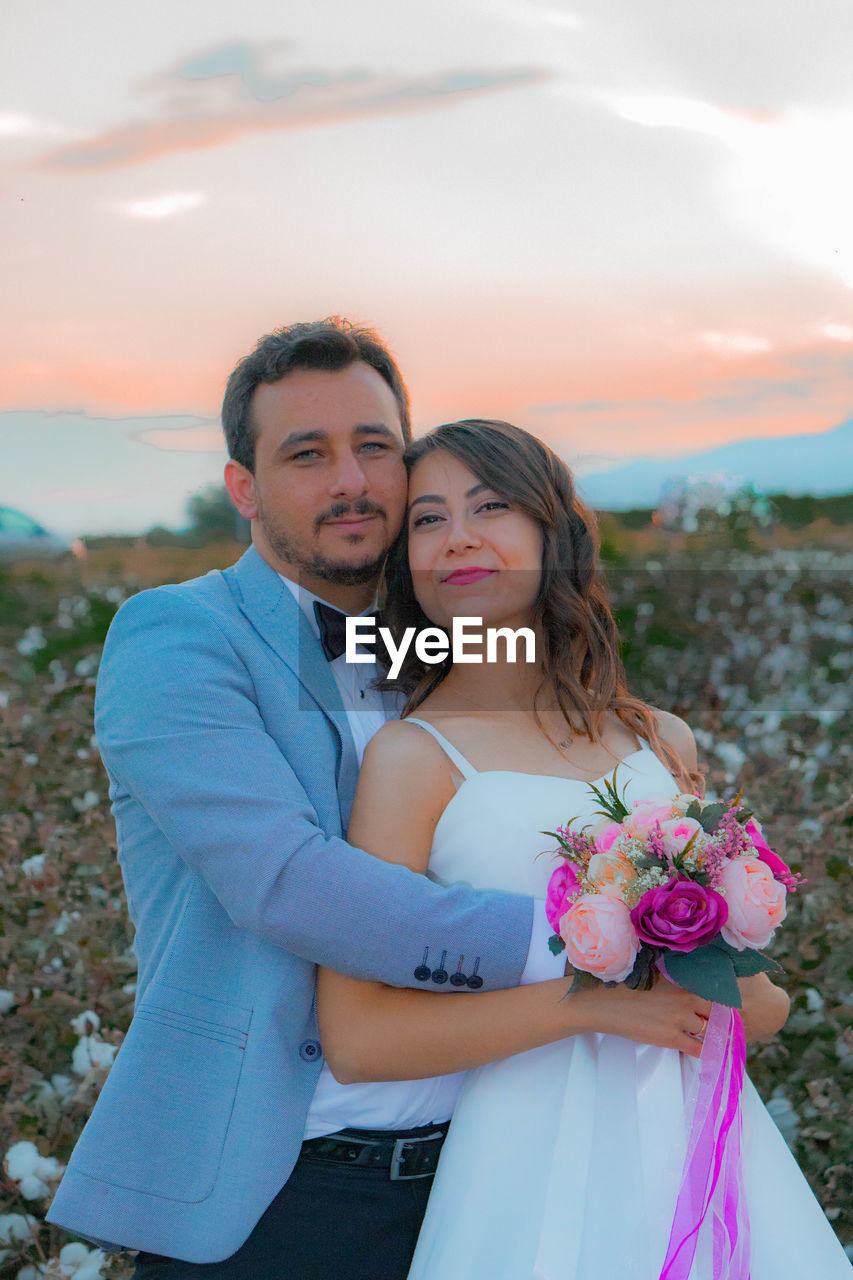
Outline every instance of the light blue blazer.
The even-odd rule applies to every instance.
[[[446,990],[414,976],[441,963],[470,973],[476,959],[484,990],[517,985],[527,956],[533,906],[530,898],[435,885],[401,867],[386,864],[343,842],[356,781],[357,757],[335,682],[303,612],[271,567],[251,548],[232,569],[136,595],[116,615],[105,646],[96,699],[96,737],[110,777],[121,867],[136,935],[138,991],[132,1024],[48,1212],[48,1221],[112,1248],[128,1247],[204,1263],[228,1258],[244,1241],[292,1171],[322,1059],[315,1009],[315,964],[390,984]]]

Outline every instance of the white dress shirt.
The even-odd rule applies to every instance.
[[[368,1129],[407,1129],[440,1122],[450,1117],[465,1073],[460,1073],[428,1079],[340,1085],[324,1062],[306,1121],[305,1139],[321,1136],[349,1127]],[[384,694],[370,686],[378,673],[375,663],[347,663],[343,654],[329,664],[338,687],[360,764],[367,742],[386,720],[399,714],[400,700],[394,695]],[[522,985],[563,975],[565,958],[552,956],[546,942],[552,931],[545,916],[543,901],[536,899],[528,958],[521,980]],[[303,611],[318,639],[320,634],[313,606],[315,602],[329,603],[281,574],[281,579]]]

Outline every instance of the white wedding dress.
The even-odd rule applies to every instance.
[[[476,1069],[467,1075],[441,1159],[408,1280],[658,1280],[666,1252],[685,1144],[684,1104],[697,1064],[676,1051],[639,1045],[616,1036],[585,1034]],[[436,737],[464,779],[437,823],[429,870],[437,878],[543,897],[555,862],[545,851],[554,845],[542,832],[594,813],[597,805],[583,781],[502,770],[477,772],[432,726],[415,720]],[[743,1092],[743,1173],[751,1229],[750,1280],[851,1280],[853,1269],[785,1143],[749,1080]],[[627,801],[678,793],[672,776],[646,745],[619,765],[618,785],[628,782]],[[690,1272],[690,1280],[717,1280],[701,1246]]]

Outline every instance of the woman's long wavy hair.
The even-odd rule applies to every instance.
[[[535,521],[543,532],[541,579],[532,621],[539,624],[544,641],[543,680],[534,702],[550,690],[572,731],[600,742],[605,714],[611,712],[650,746],[685,790],[702,790],[702,776],[688,771],[671,746],[661,739],[654,714],[646,703],[629,693],[620,656],[617,628],[597,568],[597,529],[594,514],[578,499],[569,467],[532,434],[503,421],[472,419],[445,424],[408,445],[405,456],[408,472],[426,455],[441,449],[454,457],[482,482]],[[398,644],[406,628],[434,626],[416,600],[408,559],[408,526],[406,522],[390,550],[385,569],[383,624],[389,627]],[[453,664],[449,655],[440,665],[421,662],[410,645],[396,681],[386,681],[383,687],[401,690],[407,698],[402,715],[412,713],[443,680]]]

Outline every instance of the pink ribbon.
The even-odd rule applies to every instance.
[[[689,1112],[689,1134],[681,1181],[666,1256],[659,1280],[689,1280],[701,1233],[712,1253],[714,1280],[749,1280],[749,1224],[741,1171],[741,1102],[746,1054],[745,1036],[739,1011],[714,1002],[706,1029],[695,1091]]]

